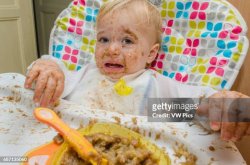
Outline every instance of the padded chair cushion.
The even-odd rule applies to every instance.
[[[163,20],[162,31],[162,45],[157,57],[152,64],[152,68],[164,75],[182,83],[193,85],[203,85],[210,86],[216,89],[230,89],[241,67],[246,55],[248,47],[248,40],[246,37],[247,27],[245,21],[236,9],[225,0],[201,0],[197,1],[193,0],[149,0],[158,7]],[[84,65],[94,59],[95,45],[96,41],[95,36],[95,22],[100,6],[108,0],[74,0],[59,16],[52,31],[50,41],[50,54],[63,61],[69,70],[78,70]]]

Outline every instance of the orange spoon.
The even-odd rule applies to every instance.
[[[40,121],[47,124],[57,130],[79,155],[82,159],[87,160],[92,164],[95,165],[107,165],[108,161],[100,156],[89,141],[83,137],[80,133],[73,129],[69,127],[59,118],[55,112],[47,108],[36,108],[34,112],[35,117]]]

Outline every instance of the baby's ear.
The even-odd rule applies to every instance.
[[[160,44],[158,43],[156,44],[154,44],[151,48],[150,53],[147,60],[147,64],[148,62],[149,64],[153,62],[155,58],[156,57],[160,47]]]

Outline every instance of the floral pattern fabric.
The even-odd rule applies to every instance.
[[[151,68],[166,76],[171,78],[179,82],[194,85],[203,85],[210,86],[216,89],[230,89],[237,75],[246,55],[248,47],[248,40],[246,37],[247,27],[244,20],[236,9],[225,0],[148,0],[157,6],[161,14],[163,20],[162,31],[162,43],[161,48],[154,62],[152,63]],[[50,53],[57,58],[62,60],[68,69],[77,71],[87,63],[94,59],[95,45],[96,41],[95,34],[95,27],[96,17],[99,11],[100,6],[109,0],[74,0],[59,16],[52,31],[50,41]]]

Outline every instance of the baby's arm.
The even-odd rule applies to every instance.
[[[206,97],[208,101],[206,104],[201,104],[196,112],[201,115],[207,116],[210,122],[210,126],[212,130],[217,131],[221,131],[221,138],[225,140],[229,140],[236,141],[240,140],[244,135],[250,135],[250,98],[247,96],[238,92],[232,91],[217,91],[209,87],[203,86],[192,86],[179,83],[176,82],[171,79],[164,77],[161,75],[157,74],[157,80],[158,84],[157,87],[164,87],[164,90],[160,90],[160,97],[165,98],[163,97],[170,98],[168,97],[175,98],[198,98],[202,96]],[[234,119],[228,119],[229,116]],[[244,119],[248,119],[247,123]]]
[[[55,103],[59,98],[63,92],[64,88],[64,84],[65,78],[63,71],[62,71],[57,63],[52,60],[44,59],[39,59],[34,62],[34,63],[31,67],[31,68],[28,72],[25,82],[25,88],[32,88],[32,85],[34,81],[35,83],[35,88],[33,100],[37,103],[40,103],[40,106],[46,107],[50,105]]]
[[[215,131],[221,131],[221,138],[225,140],[229,140],[236,141],[240,140],[243,136],[248,135],[250,135],[250,121],[249,123],[250,117],[250,104],[249,97],[245,95],[238,92],[232,91],[220,91],[210,96],[207,103],[201,105],[198,110],[198,113],[205,115],[207,115],[210,121],[210,127]]]
[[[77,71],[72,71],[68,70],[62,61],[50,55],[43,55],[42,57],[34,62],[29,66],[27,75],[25,83],[25,88],[32,88],[32,84],[36,85],[35,86],[34,101],[44,107],[48,107],[50,105],[54,105],[59,98],[63,98],[70,94],[74,89],[78,83],[83,77],[87,68],[91,68],[91,66],[87,65],[83,67]]]

